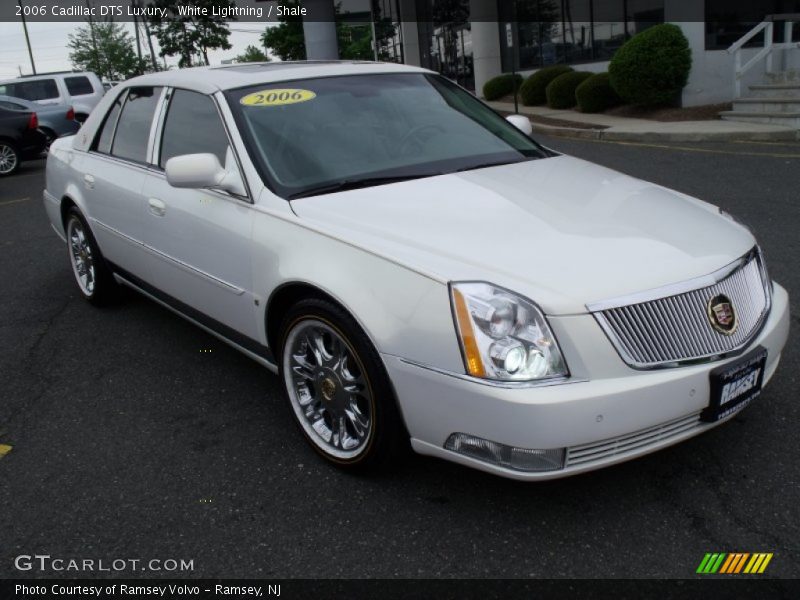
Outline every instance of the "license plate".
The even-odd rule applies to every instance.
[[[762,386],[767,356],[767,350],[761,346],[736,362],[714,369],[710,374],[710,400],[709,405],[701,414],[701,421],[714,422],[727,417],[741,410],[760,395]]]

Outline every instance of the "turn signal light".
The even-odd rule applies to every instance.
[[[476,340],[466,301],[462,293],[458,289],[453,289],[453,297],[457,322],[460,332],[465,356],[465,360],[469,374],[475,377],[485,377],[486,373]]]

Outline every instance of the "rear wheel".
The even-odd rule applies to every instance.
[[[52,130],[45,128],[40,128],[43,133],[45,134],[46,138],[46,146],[44,150],[49,151],[51,145],[57,138],[56,134]]]
[[[8,141],[0,140],[0,177],[10,175],[18,170],[21,161],[19,153],[15,145]]]
[[[73,206],[69,210],[66,217],[66,224],[65,228],[70,262],[79,289],[84,298],[93,304],[102,305],[107,303],[115,297],[117,286],[110,271],[105,262],[94,238],[85,220],[77,208]]]
[[[281,330],[281,349],[280,372],[295,419],[309,443],[325,460],[348,470],[371,470],[392,462],[407,446],[408,440],[390,383],[376,350],[353,318],[333,303],[319,299],[308,299],[297,303],[285,317]]]

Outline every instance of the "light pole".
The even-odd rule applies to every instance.
[[[16,0],[20,8],[20,13],[24,30],[26,42],[31,64],[32,72],[35,76],[37,73],[33,56],[26,22],[24,12],[24,8],[21,0]]]

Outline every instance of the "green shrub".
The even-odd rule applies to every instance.
[[[573,71],[571,67],[564,65],[553,65],[555,66],[545,67],[537,71],[528,77],[522,85],[520,89],[520,99],[523,105],[528,106],[544,105],[547,101],[546,94],[546,88],[552,80],[561,75]]]
[[[674,103],[682,89],[686,85],[691,68],[691,53],[688,42],[679,27],[673,24],[662,24],[650,28],[634,36],[617,51],[611,61],[609,71],[611,85],[624,101],[639,106],[648,106]]]
[[[555,78],[546,88],[547,103],[548,107],[556,109],[568,109],[576,106],[576,88],[582,83],[590,78],[593,74],[589,72],[581,72],[573,71],[561,75]]]
[[[575,95],[578,107],[581,112],[588,113],[596,113],[621,104],[622,100],[610,84],[608,73],[598,73],[588,78],[577,86],[575,91]]]
[[[522,83],[522,77],[518,74],[513,76],[510,74],[503,74],[487,81],[483,87],[483,96],[488,102],[514,93],[514,78],[517,81],[516,86],[518,91]]]

